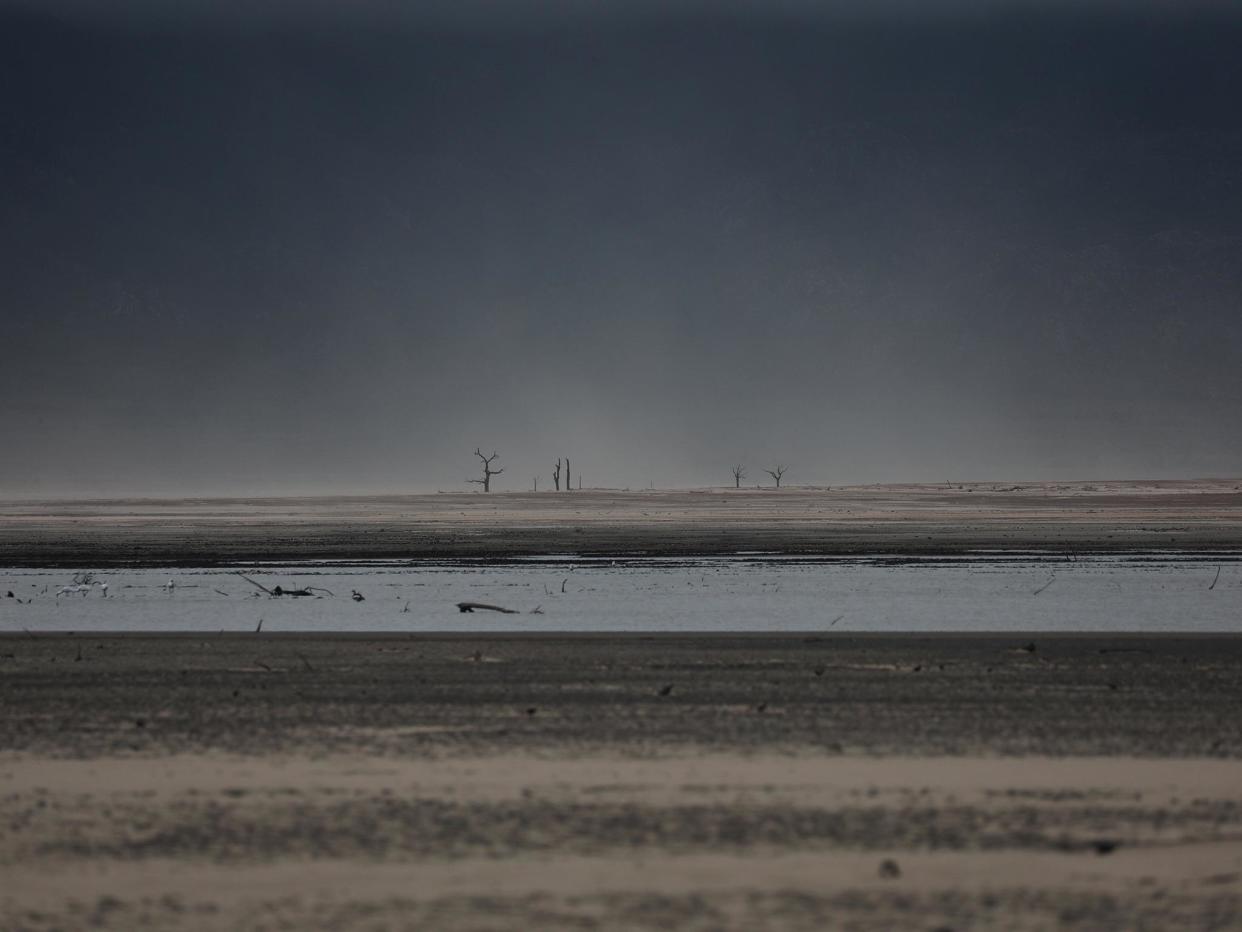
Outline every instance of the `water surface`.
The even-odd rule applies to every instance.
[[[1242,553],[1196,555],[1153,553],[1070,558],[1041,554],[979,554],[957,558],[802,558],[757,554],[704,558],[584,559],[570,556],[512,560],[499,563],[455,562],[288,563],[200,569],[130,569],[95,573],[93,587],[72,593],[72,570],[31,568],[0,571],[0,595],[11,590],[16,598],[0,598],[0,630],[153,631],[254,630],[261,620],[264,631],[900,631],[1235,631],[1242,627]],[[315,587],[317,598],[270,597],[238,573],[268,588]],[[515,610],[514,614],[457,611],[460,601],[488,602]]]

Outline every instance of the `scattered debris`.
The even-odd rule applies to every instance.
[[[315,668],[311,665],[308,659],[302,654],[298,653],[297,655],[301,660],[305,667],[308,672],[315,672]]]
[[[674,688],[673,684],[668,684],[659,689],[658,694],[663,697],[670,696]]]
[[[260,618],[256,627],[255,633],[260,633],[264,619]]]
[[[840,614],[829,623],[828,627],[832,627],[845,617],[845,614]],[[779,592],[779,586],[777,590]]]
[[[102,596],[106,598],[108,594],[108,582],[96,579],[93,573],[81,572],[74,575],[70,584],[62,587],[54,594],[58,597],[67,594],[80,594],[85,596],[94,588],[100,589]],[[13,598],[13,593],[9,592],[8,596]]]
[[[214,591],[218,594],[228,597],[230,594],[221,590],[217,588],[217,589],[212,590]]]
[[[878,873],[881,878],[888,879],[895,879],[901,877],[901,870],[897,862],[892,859],[885,859],[879,866]]]
[[[356,590],[351,590],[351,599],[356,602],[360,602],[365,600],[365,597]]]
[[[544,614],[541,603],[529,612],[531,614]]]
[[[1035,653],[1037,650],[1037,645],[1033,642],[1029,642],[1023,646],[1019,649],[1028,653]]]
[[[826,671],[826,666],[822,665],[815,667],[813,672],[816,677],[822,677]]]
[[[563,595],[566,591],[566,585],[568,580],[567,577],[563,581],[561,587],[561,592]]]
[[[472,613],[476,610],[485,610],[494,611],[507,614],[517,614],[517,610],[506,608],[488,603],[468,602],[460,602],[455,604],[460,613]]]
[[[534,716],[538,711],[536,707],[530,707],[525,710],[525,714],[529,716]]]
[[[407,601],[404,606],[402,610],[401,609],[402,613],[409,613],[410,609],[409,606],[409,602]]]
[[[1208,588],[1208,591],[1213,591],[1219,579],[1221,571],[1221,566],[1218,565],[1214,579],[1212,583]]]
[[[1096,854],[1101,856],[1110,854],[1116,850],[1118,846],[1118,842],[1108,839],[1096,839],[1090,844]]]

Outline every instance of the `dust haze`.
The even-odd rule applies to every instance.
[[[747,463],[751,484],[776,462],[790,463],[786,484],[1010,478],[1185,477],[1242,474],[1242,110],[1242,24],[1236,5],[1088,4],[853,4],[599,5],[591,15],[552,4],[315,5],[296,18],[281,4],[0,4],[0,136],[3,350],[0,372],[0,495],[253,494],[460,490],[478,474],[474,447],[501,452],[495,489],[548,488],[555,458],[568,455],[586,486],[732,485],[731,464]]]

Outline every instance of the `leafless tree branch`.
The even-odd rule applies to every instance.
[[[778,464],[774,469],[766,470],[764,471],[774,479],[776,487],[780,488],[781,478],[786,472],[788,467],[782,464]]]

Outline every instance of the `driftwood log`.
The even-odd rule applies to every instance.
[[[474,602],[460,602],[455,604],[460,613],[472,613],[476,610],[486,610],[509,614],[514,614],[519,612],[515,610],[491,604]]]

